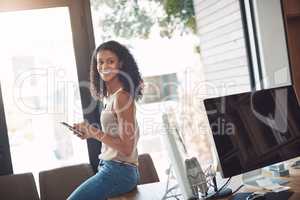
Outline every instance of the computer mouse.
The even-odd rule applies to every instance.
[[[253,193],[249,195],[246,199],[247,200],[266,200],[266,198],[264,194],[262,193]]]

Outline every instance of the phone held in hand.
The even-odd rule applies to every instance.
[[[85,135],[81,132],[73,128],[72,126],[65,122],[60,122],[60,123],[68,128],[69,128],[69,130],[73,131],[77,134],[81,136]]]

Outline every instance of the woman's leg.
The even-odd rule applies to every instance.
[[[68,200],[104,200],[110,197],[117,196],[123,193],[129,192],[131,190],[137,185],[138,179],[138,173],[136,167],[126,166],[122,164],[111,161],[102,161],[101,167],[99,169],[98,173],[91,177],[82,184],[69,196]]]
[[[107,197],[107,193],[109,193],[111,189],[111,172],[104,166],[102,166],[100,170],[93,176],[88,179],[84,182],[69,196],[68,200],[105,200]]]
[[[137,186],[139,179],[139,175],[137,167],[135,167],[120,163],[112,161],[108,161],[110,164],[111,167],[112,165],[115,170],[114,171],[114,186],[111,191],[109,195],[108,193],[108,197],[113,197],[118,196],[122,194],[126,193],[132,190]]]

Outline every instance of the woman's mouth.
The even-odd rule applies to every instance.
[[[109,69],[105,69],[107,70],[100,70],[99,73],[107,75],[105,74],[109,74],[113,71]]]

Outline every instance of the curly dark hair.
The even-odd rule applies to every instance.
[[[142,90],[143,80],[140,73],[136,62],[133,56],[128,49],[123,45],[118,42],[112,40],[103,43],[95,49],[92,56],[90,68],[90,88],[92,96],[99,100],[106,96],[107,96],[107,89],[104,81],[99,74],[97,67],[97,55],[100,51],[104,50],[108,50],[115,53],[122,65],[120,69],[121,73],[118,74],[118,78],[122,84],[124,90],[128,92],[135,100],[141,99],[142,95]]]

